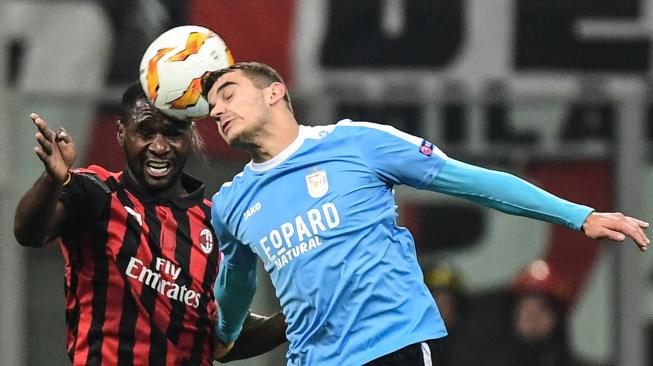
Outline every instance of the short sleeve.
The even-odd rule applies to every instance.
[[[248,269],[252,267],[256,267],[257,259],[256,254],[253,253],[250,248],[237,240],[229,231],[221,218],[217,205],[214,198],[212,207],[211,222],[214,229],[220,240],[220,251],[222,256],[221,260],[223,265],[229,268]]]
[[[356,146],[370,168],[384,181],[391,185],[403,184],[422,189],[429,185],[435,178],[447,158],[445,154],[433,144],[425,139],[406,133],[390,126],[366,122],[342,122],[338,124],[346,128],[354,128],[355,130],[352,137],[356,139],[352,144]]]
[[[101,209],[105,206],[109,198],[109,194],[97,184],[98,178],[90,175],[89,173],[71,173],[71,182],[62,188],[59,200],[66,206],[67,214],[67,218],[64,227],[64,232],[77,232],[82,228],[88,228],[91,223],[96,222]]]

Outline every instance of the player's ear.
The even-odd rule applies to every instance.
[[[125,141],[125,127],[122,121],[118,120],[116,124],[117,128],[117,134],[116,136],[118,145],[121,147],[124,147]]]
[[[271,105],[283,100],[284,97],[286,93],[286,90],[284,84],[279,82],[274,82],[268,87],[269,91],[269,96],[268,100]]]

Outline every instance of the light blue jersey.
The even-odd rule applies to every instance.
[[[344,120],[335,125],[316,127],[300,126],[298,138],[278,156],[262,164],[251,163],[229,183],[225,184],[213,198],[213,220],[224,254],[223,267],[244,271],[256,264],[252,258],[259,257],[269,272],[288,324],[287,336],[290,342],[288,365],[359,365],[416,342],[445,336],[447,332],[432,296],[425,285],[417,260],[413,238],[405,228],[397,226],[393,186],[402,183],[421,189],[432,182],[447,157],[430,143],[387,126]]]
[[[593,209],[566,201],[512,175],[466,164],[449,158],[429,142],[383,125],[345,120],[335,125],[316,127],[301,126],[296,140],[276,157],[264,163],[251,163],[229,183],[225,184],[213,198],[212,222],[221,240],[221,249],[224,255],[216,287],[221,317],[216,328],[219,337],[226,341],[236,339],[255,290],[256,256],[260,258],[269,272],[288,324],[287,336],[290,342],[288,365],[319,365],[358,366],[411,344],[445,336],[447,332],[435,303],[424,282],[417,260],[413,238],[407,230],[396,225],[397,214],[392,190],[395,185],[402,184],[458,196],[501,211],[556,223],[578,230]]]

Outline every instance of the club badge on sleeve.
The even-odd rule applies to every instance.
[[[423,155],[431,157],[430,156],[432,155],[435,148],[435,145],[430,142],[426,140],[422,140],[419,150]]]

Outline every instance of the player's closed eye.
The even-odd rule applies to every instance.
[[[144,139],[149,139],[153,138],[154,134],[154,131],[150,129],[142,129],[138,131],[138,135]]]
[[[164,137],[169,140],[176,140],[180,138],[181,138],[185,131],[186,130],[175,129],[174,130],[166,131],[164,133]]]

